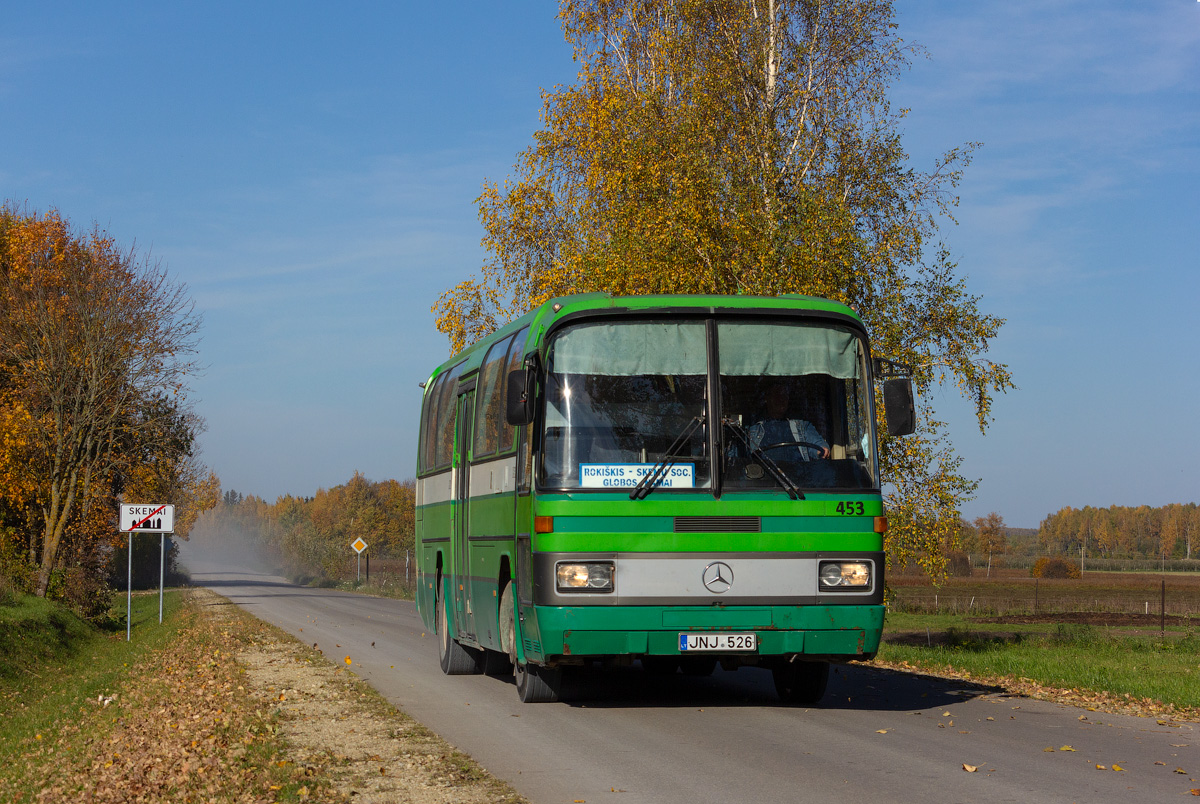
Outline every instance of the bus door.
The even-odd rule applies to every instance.
[[[468,548],[470,529],[470,474],[471,446],[473,438],[475,389],[472,385],[459,394],[457,402],[456,464],[455,485],[453,492],[455,513],[452,536],[454,569],[454,617],[455,625],[452,634],[474,640],[475,634],[470,598],[471,581],[470,574],[471,567]]]

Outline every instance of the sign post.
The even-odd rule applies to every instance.
[[[159,623],[161,626],[163,619],[163,596],[164,586],[165,564],[165,532],[160,534],[160,585],[159,608]]]
[[[127,602],[127,641],[131,641],[132,557],[133,532],[160,532],[160,584],[159,619],[160,625],[163,617],[163,601],[165,566],[165,535],[174,531],[174,506],[170,504],[134,504],[122,503],[119,514],[120,531],[128,533]]]
[[[366,542],[360,537],[354,540],[351,545],[358,555],[358,581],[361,582],[361,559],[362,553],[368,546]]]

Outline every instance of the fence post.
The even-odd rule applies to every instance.
[[[1160,616],[1160,634],[1165,637],[1165,577],[1161,581],[1161,593]]]

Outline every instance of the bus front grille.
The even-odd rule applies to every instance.
[[[754,533],[761,532],[761,518],[752,516],[675,516],[674,521],[674,533]]]

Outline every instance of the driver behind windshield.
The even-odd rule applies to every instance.
[[[778,382],[771,385],[766,396],[766,417],[747,428],[747,434],[754,448],[768,450],[769,457],[777,462],[806,461],[829,458],[829,445],[812,424],[801,418],[789,418],[790,390],[786,383]]]

